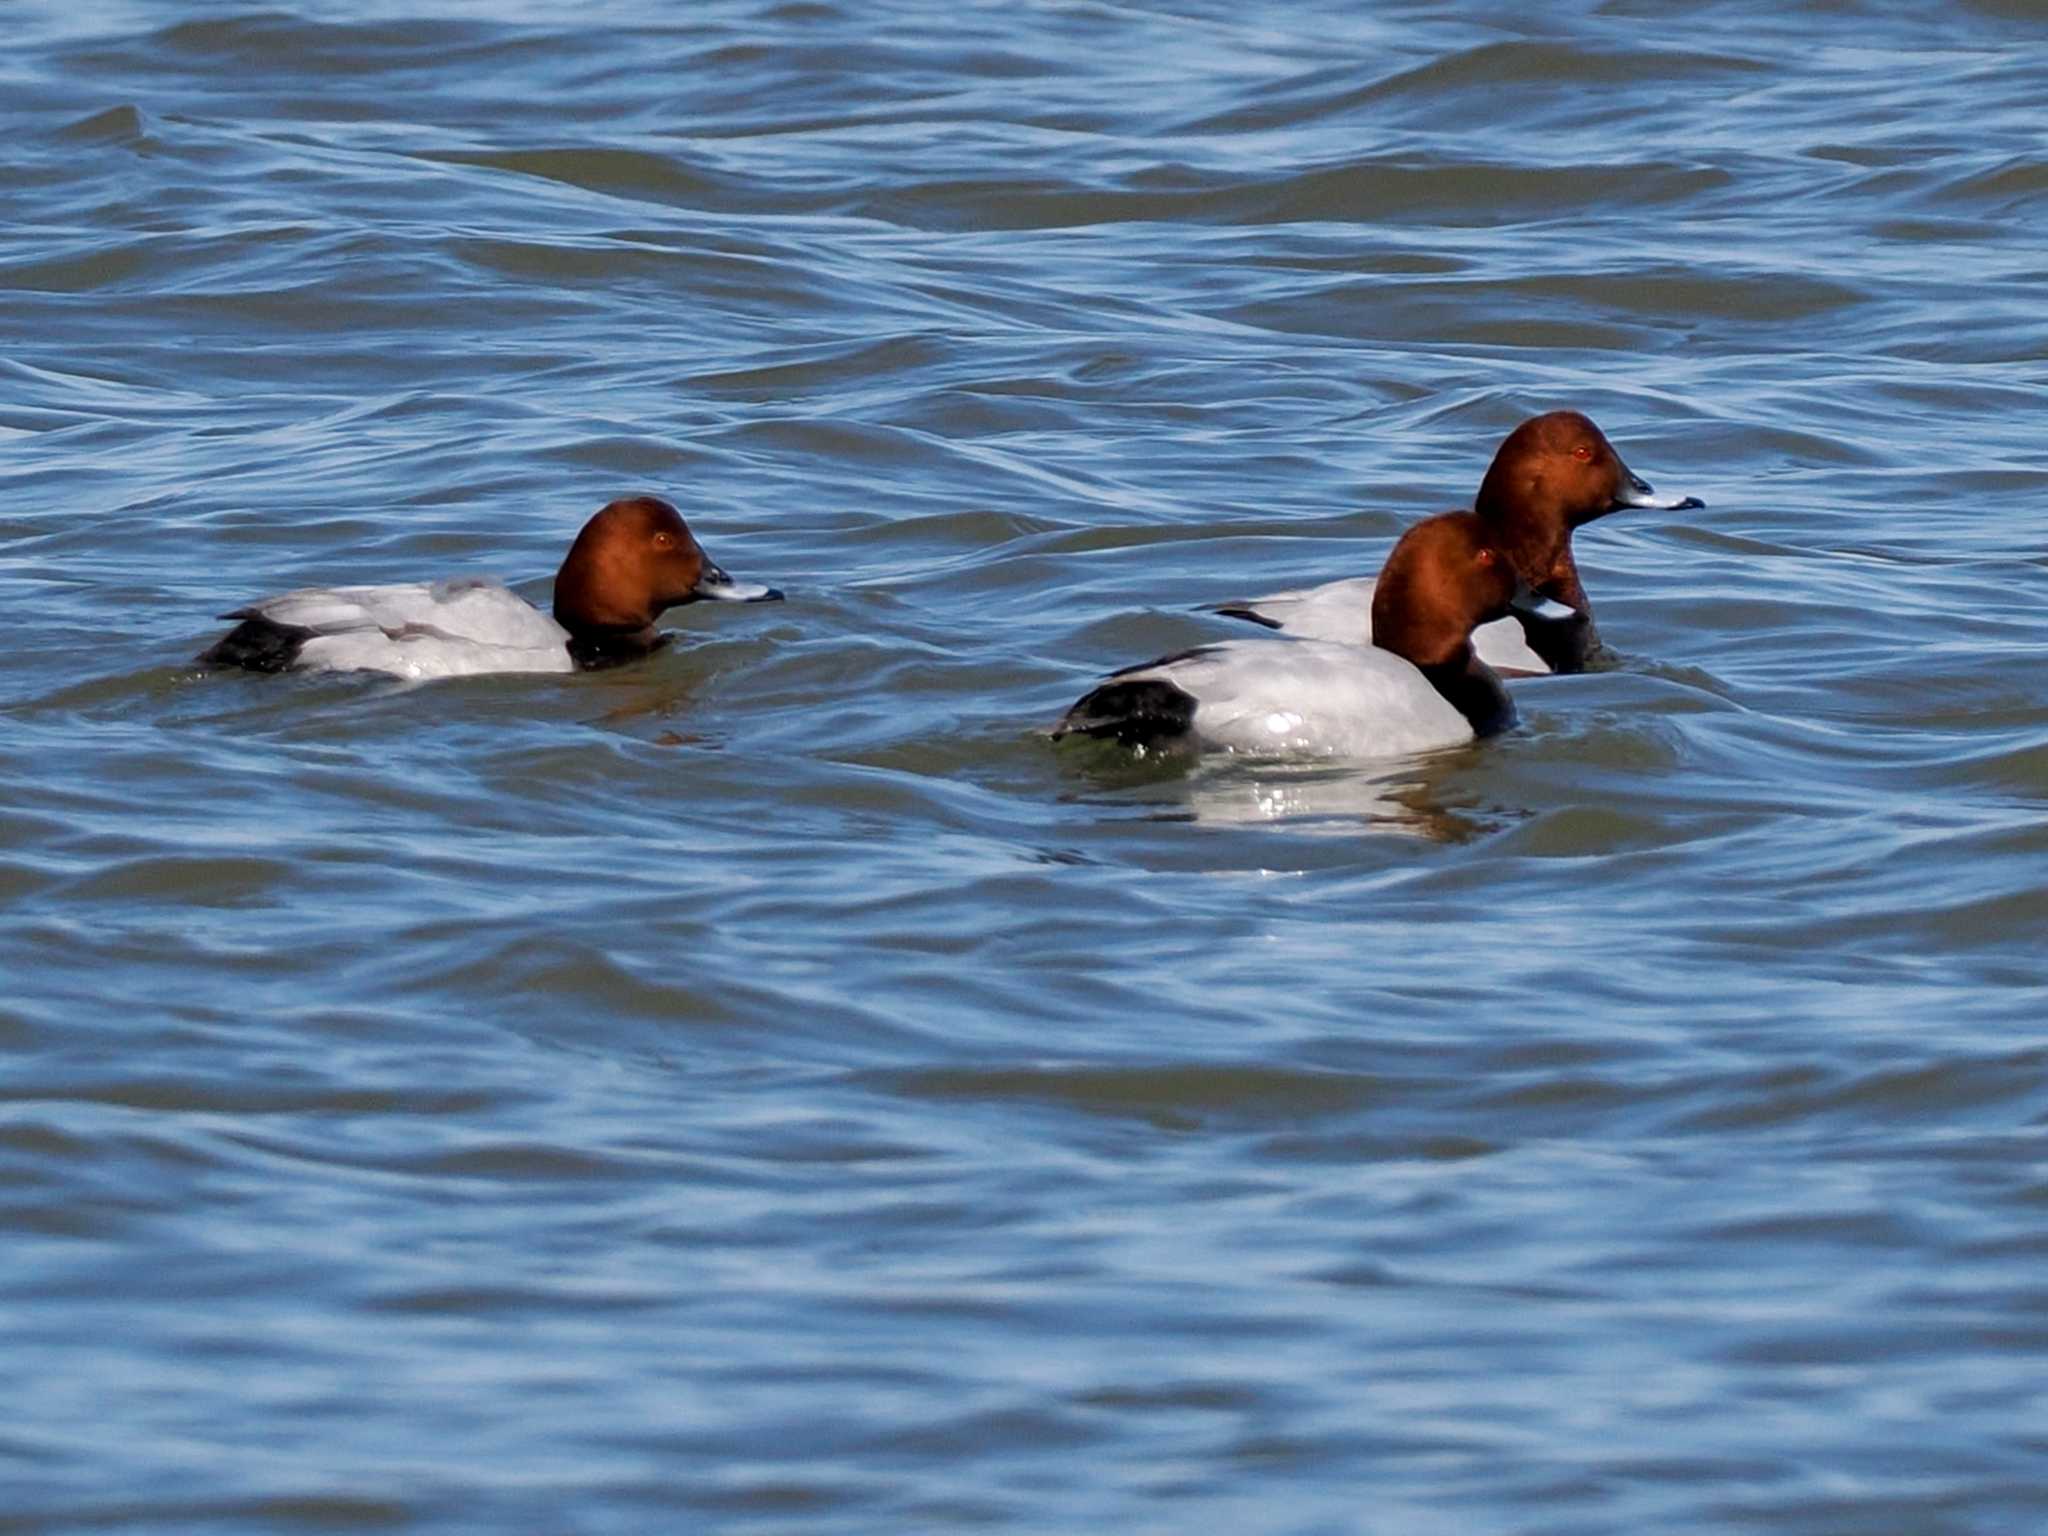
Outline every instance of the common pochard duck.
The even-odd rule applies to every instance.
[[[1531,590],[1572,610],[1566,617],[1548,620],[1526,612],[1482,626],[1473,637],[1478,653],[1489,665],[1514,674],[1581,672],[1600,644],[1570,544],[1574,529],[1622,508],[1689,510],[1705,506],[1696,496],[1658,497],[1650,484],[1630,472],[1599,428],[1582,412],[1556,411],[1525,420],[1501,443],[1471,507]],[[1304,638],[1359,644],[1371,643],[1374,577],[1360,577],[1224,605],[1214,611]]]
[[[665,609],[702,599],[755,602],[781,599],[777,589],[735,581],[706,556],[674,505],[646,494],[611,501],[583,526],[555,578],[552,619],[495,580],[467,578],[401,585],[298,589],[222,615],[241,622],[196,659],[205,664],[267,672],[294,670],[365,670],[414,679],[515,672],[567,672],[619,664],[650,654],[671,638],[653,626]]]
[[[1280,637],[1226,641],[1120,671],[1082,697],[1053,728],[1054,739],[1080,734],[1140,749],[1191,747],[1239,753],[1365,757],[1396,756],[1453,746],[1506,729],[1515,722],[1514,707],[1498,676],[1471,647],[1473,629],[1524,605],[1557,622],[1571,611],[1529,591],[1487,521],[1471,511],[1432,516],[1411,527],[1394,546],[1371,598],[1372,645]]]

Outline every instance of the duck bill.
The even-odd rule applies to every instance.
[[[1581,617],[1579,611],[1564,603],[1545,597],[1537,592],[1524,581],[1518,579],[1516,592],[1508,603],[1510,614],[1553,622],[1576,620]]]
[[[1623,487],[1616,496],[1613,509],[1634,508],[1672,511],[1700,509],[1706,505],[1700,498],[1689,495],[1674,497],[1658,496],[1651,484],[1623,467]]]
[[[762,602],[783,600],[783,594],[780,590],[761,584],[736,581],[716,564],[706,560],[699,578],[685,601],[706,600],[730,602]]]

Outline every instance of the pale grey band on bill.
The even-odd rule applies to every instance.
[[[1688,510],[1704,508],[1705,503],[1696,496],[1659,497],[1647,481],[1624,469],[1625,485],[1617,500],[1623,507],[1662,510]]]
[[[1510,611],[1520,615],[1555,621],[1579,618],[1578,611],[1568,605],[1540,595],[1525,581],[1518,578],[1515,592],[1509,603]]]
[[[737,582],[718,566],[707,561],[691,595],[700,599],[741,602],[779,601],[784,597],[781,591],[763,584]]]

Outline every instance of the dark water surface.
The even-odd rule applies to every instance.
[[[2024,1533],[2048,1528],[2048,20],[2021,3],[1472,6],[776,3],[13,3],[0,78],[0,810],[0,1532]],[[1615,667],[1521,686],[1522,731],[1421,762],[1129,772],[1055,755],[1034,731],[1104,669],[1226,632],[1197,605],[1370,569],[1408,520],[1467,498],[1508,426],[1559,404],[1591,411],[1642,475],[1709,508],[1612,518],[1578,542]],[[500,573],[540,598],[575,526],[613,494],[671,494],[728,569],[789,590],[782,607],[680,611],[681,646],[612,674],[445,682],[202,676],[189,661],[227,606],[296,584]]]

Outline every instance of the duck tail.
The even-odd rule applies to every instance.
[[[263,673],[282,673],[296,665],[305,642],[314,637],[314,630],[301,626],[282,624],[253,612],[242,610],[223,616],[242,619],[240,623],[220,640],[197,656],[196,660],[203,665],[238,668]]]
[[[1149,747],[1182,739],[1190,733],[1197,700],[1174,684],[1157,678],[1107,681],[1078,700],[1052,729],[1054,741],[1072,735],[1114,741],[1125,747]]]

